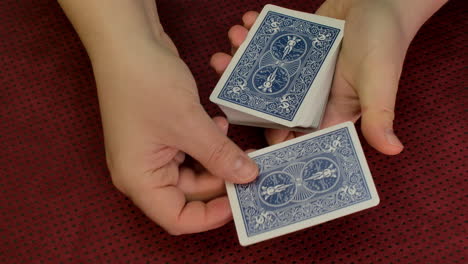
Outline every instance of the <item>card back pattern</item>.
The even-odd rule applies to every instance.
[[[254,182],[249,184],[234,184],[247,237],[253,236],[325,214],[373,199],[348,128],[346,127],[252,158],[258,164],[260,171],[258,179]]]
[[[339,33],[340,29],[308,21],[269,10],[262,22],[218,95],[220,99],[286,120],[292,121],[311,86]]]

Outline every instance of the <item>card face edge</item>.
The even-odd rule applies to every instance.
[[[380,202],[380,198],[376,189],[374,180],[373,179],[367,160],[365,157],[359,137],[355,128],[353,124],[353,128],[349,130],[351,136],[353,141],[356,143],[355,146],[355,150],[359,160],[361,163],[361,167],[362,169],[367,182],[368,182],[368,187],[372,198],[371,201],[374,201],[373,206],[377,206]]]
[[[312,227],[343,217],[365,210],[374,207],[378,204],[378,198],[376,203],[375,199],[371,199],[363,202],[359,204],[337,210],[311,219],[305,220],[301,222],[292,224],[281,228],[276,230],[270,231],[253,236],[249,237],[243,234],[241,238],[239,235],[239,240],[242,246],[246,246],[271,239],[303,230]]]
[[[331,24],[330,26],[336,27],[344,30],[345,20],[338,19],[330,17],[318,15],[314,13],[312,13],[286,8],[271,4],[268,4],[263,7],[267,8],[272,11],[285,13],[289,13],[289,14],[293,13],[294,15],[303,19],[310,20],[311,15],[313,17],[316,23]]]
[[[254,151],[248,154],[249,157],[253,158],[262,154],[273,151],[280,148],[300,142],[308,139],[314,137],[331,132],[331,131],[346,127],[352,126],[354,130],[354,123],[348,121],[343,123],[342,123],[323,129],[295,138],[287,141],[270,146],[261,149],[256,151]]]
[[[238,197],[235,189],[234,184],[226,181],[225,184],[229,202],[231,207],[234,222],[239,242],[242,246],[247,246],[243,244],[247,236],[245,227],[244,222],[242,217],[242,213],[239,206]]]

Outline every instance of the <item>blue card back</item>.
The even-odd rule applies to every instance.
[[[261,23],[218,95],[219,99],[223,100],[291,122],[295,116],[336,39],[339,33],[340,29],[312,22],[269,10]]]
[[[254,236],[281,228],[350,207],[354,207],[372,199],[377,199],[372,180],[365,176],[370,177],[366,163],[362,154],[362,149],[359,153],[353,142],[349,127],[342,128],[314,137],[253,157],[260,170],[257,180],[249,184],[239,184],[234,185],[241,216],[244,224],[247,237]]]

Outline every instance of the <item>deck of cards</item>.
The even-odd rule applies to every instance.
[[[236,124],[275,128],[284,128],[300,131],[312,131],[320,126],[332,82],[336,61],[343,35],[344,21],[291,10],[271,5],[266,5],[252,27],[245,41],[239,48],[211,95],[210,100],[218,105],[226,115],[230,123]]]
[[[379,203],[379,198],[374,184],[353,123],[349,122],[325,129],[250,153],[249,155],[257,164],[259,168],[259,176],[254,182],[247,184],[238,184],[226,183],[226,187],[240,244],[245,246],[319,224],[334,219],[375,206]]]
[[[319,128],[331,87],[337,56],[343,36],[344,21],[291,10],[267,4],[260,14],[245,40],[236,53],[211,95],[210,100],[220,106],[230,123],[310,132]],[[380,202],[353,123],[348,122],[253,152],[249,154],[259,167],[259,177],[249,184],[225,183],[240,243],[245,246],[312,226],[375,206]]]

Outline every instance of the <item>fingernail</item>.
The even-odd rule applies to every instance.
[[[183,163],[185,159],[185,153],[184,153],[180,151],[174,156],[174,160],[179,163]]]
[[[402,148],[403,146],[403,145],[396,135],[394,133],[392,128],[389,128],[385,129],[385,134],[387,142],[392,145],[397,146]]]
[[[258,169],[256,164],[245,156],[241,156],[235,161],[233,169],[235,176],[239,181],[243,182],[247,182],[253,180],[257,175]]]

